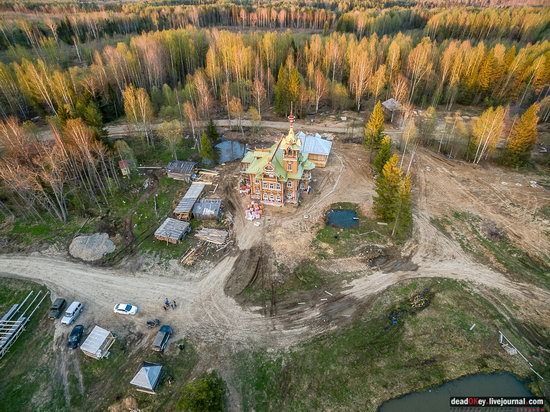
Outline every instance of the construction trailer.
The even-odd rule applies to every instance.
[[[173,179],[178,180],[189,182],[195,170],[196,162],[174,160],[169,163],[166,167],[167,176]]]
[[[24,331],[26,326],[30,320],[32,316],[40,306],[49,293],[40,291],[35,294],[31,291],[21,303],[12,305],[8,311],[4,314],[0,320],[0,359],[7,353],[10,348]]]
[[[156,239],[167,242],[167,243],[178,244],[185,236],[190,230],[190,224],[187,222],[171,218],[167,218],[156,231],[154,235]]]
[[[154,363],[144,362],[130,383],[131,385],[135,386],[137,390],[143,392],[151,394],[156,394],[155,390],[160,382],[162,374],[162,365]]]
[[[193,207],[200,196],[206,184],[193,182],[189,188],[174,210],[174,214],[178,219],[186,221],[190,219]]]
[[[193,217],[204,220],[215,220],[219,219],[221,213],[221,209],[222,199],[217,199],[210,198],[206,199],[201,199],[196,202],[192,210]]]
[[[101,359],[109,355],[109,350],[114,343],[116,339],[111,332],[96,325],[92,331],[83,343],[80,348],[84,354],[90,357],[97,359]]]

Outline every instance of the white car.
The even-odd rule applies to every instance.
[[[138,312],[138,307],[130,304],[118,304],[114,306],[114,313],[118,314],[129,315],[134,315]]]

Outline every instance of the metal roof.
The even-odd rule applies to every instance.
[[[305,154],[310,154],[323,155],[327,156],[331,153],[332,142],[324,139],[318,134],[312,135],[307,135],[301,131],[296,136],[301,140],[302,144],[301,152]]]
[[[189,228],[189,223],[168,217],[155,232],[154,236],[160,236],[176,240],[180,240],[181,238]]]
[[[401,110],[402,106],[401,105],[396,99],[392,98],[390,98],[382,103],[382,107],[383,106],[387,109],[393,112],[394,111]]]
[[[193,182],[190,187],[177,206],[173,212],[177,214],[182,213],[189,213],[192,209],[193,206],[200,195],[206,184],[204,183],[199,183]]]
[[[193,210],[193,216],[200,218],[217,218],[219,214],[222,202],[222,199],[202,199],[195,203]]]
[[[153,363],[143,362],[142,366],[131,381],[130,384],[153,392],[157,384],[161,375],[162,365]]]
[[[166,167],[167,172],[171,173],[190,174],[191,174],[196,164],[196,162],[186,161],[182,161],[174,160],[170,162],[169,163]]]

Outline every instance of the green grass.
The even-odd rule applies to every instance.
[[[48,296],[32,317],[25,330],[0,362],[0,411],[15,411],[54,410],[65,410],[62,383],[52,371],[49,366],[50,362],[54,363],[54,356],[51,350],[53,335],[53,324],[45,317],[51,301]],[[35,293],[40,290],[46,292],[45,288],[34,283],[2,278],[0,284],[0,313],[2,314],[15,303],[20,303],[32,289]]]
[[[473,255],[482,263],[496,265],[497,269],[501,270],[520,280],[525,281],[550,289],[550,265],[538,259],[531,256],[515,245],[505,234],[497,239],[489,238],[481,229],[483,222],[480,217],[466,212],[459,212],[455,211],[451,216],[432,219],[432,223],[445,234],[459,242],[463,250]]]
[[[318,231],[314,240],[313,245],[317,252],[318,257],[323,258],[356,256],[360,254],[363,248],[371,244],[387,244],[390,240],[391,228],[386,225],[380,225],[376,220],[370,219],[361,214],[358,205],[351,203],[338,203],[331,205],[330,209],[340,210],[344,209],[349,210],[354,210],[357,214],[359,218],[359,226],[348,228],[339,228],[327,225],[323,227]]]
[[[275,353],[261,350],[239,353],[234,357],[235,369],[234,381],[241,396],[243,410],[357,410],[374,411],[385,400],[413,391],[423,389],[466,374],[499,370],[509,370],[524,376],[528,374],[528,367],[518,359],[505,355],[499,346],[497,331],[504,322],[492,305],[463,285],[449,280],[418,280],[394,286],[375,300],[370,307],[350,326],[306,342],[286,352]],[[430,287],[431,301],[424,309],[412,309],[410,298],[426,288]],[[397,325],[392,326],[389,317],[396,311],[400,313]],[[476,326],[473,331],[468,330],[474,322]]]

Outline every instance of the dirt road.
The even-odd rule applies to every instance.
[[[238,247],[216,264],[191,277],[183,278],[176,274],[161,276],[140,272],[135,274],[121,269],[104,269],[54,258],[37,256],[0,256],[0,273],[5,276],[14,276],[44,282],[57,295],[80,300],[86,304],[84,320],[124,331],[130,326],[143,331],[146,319],[156,317],[173,325],[178,335],[191,337],[203,343],[221,344],[232,349],[255,345],[277,348],[289,346],[315,335],[337,327],[348,319],[360,302],[405,279],[425,277],[442,277],[469,281],[482,292],[496,290],[518,304],[514,316],[534,318],[550,327],[550,292],[530,285],[512,281],[504,275],[473,261],[458,245],[446,237],[431,224],[430,218],[452,208],[470,207],[480,214],[502,219],[510,224],[522,210],[511,208],[506,216],[498,205],[484,201],[484,196],[472,194],[482,183],[470,187],[459,183],[467,175],[460,164],[443,166],[425,152],[418,155],[415,170],[417,175],[416,192],[415,229],[413,238],[404,248],[419,269],[386,273],[369,269],[362,262],[340,262],[358,272],[358,276],[326,301],[310,302],[293,310],[267,318],[252,309],[244,309],[224,293],[224,286],[240,252],[269,239],[277,255],[284,256],[291,251],[307,254],[310,242],[324,209],[336,201],[353,201],[368,209],[372,201],[373,183],[364,165],[367,160],[358,145],[336,143],[334,155],[328,168],[316,174],[318,191],[302,207],[270,212],[260,228],[243,219],[242,213],[236,213],[235,228]],[[538,225],[524,221],[513,227],[526,238],[526,244],[541,248],[547,246],[537,237]],[[122,302],[134,303],[140,307],[140,313],[134,318],[115,316],[112,312],[113,305]],[[179,308],[166,312],[161,309],[164,297],[176,300]],[[545,193],[527,190],[537,202],[544,201]],[[298,235],[288,238],[289,229]]]

